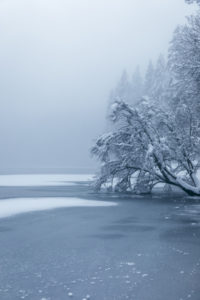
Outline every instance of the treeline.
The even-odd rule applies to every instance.
[[[138,68],[130,81],[127,72],[123,73],[121,79],[116,88],[112,91],[110,99],[112,103],[110,111],[110,119],[113,123],[112,130],[98,138],[92,150],[93,154],[98,157],[102,164],[101,170],[94,186],[98,189],[104,187],[110,190],[121,192],[128,191],[139,193],[149,193],[156,184],[161,183],[170,186],[178,187],[190,195],[200,195],[200,182],[198,176],[198,172],[200,168],[200,120],[199,116],[200,110],[200,12],[187,18],[187,23],[182,26],[178,26],[174,33],[169,49],[169,54],[167,62],[161,55],[155,67],[150,62],[143,80]]]
[[[133,73],[132,77],[129,76],[126,70],[124,70],[119,81],[116,86],[111,92],[110,96],[109,103],[112,103],[117,100],[122,100],[132,105],[137,105],[141,98],[147,96],[155,101],[162,101],[161,96],[168,88],[171,80],[170,75],[169,69],[166,60],[163,55],[160,55],[155,65],[150,61],[146,71],[145,76],[141,76],[140,67],[138,66]]]

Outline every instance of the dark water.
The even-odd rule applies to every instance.
[[[200,300],[200,205],[198,200],[192,200],[181,196],[157,195],[153,197],[147,196],[143,197],[124,195],[118,196],[94,194],[90,188],[83,183],[73,187],[17,188],[0,188],[0,198],[19,197],[59,197],[74,196],[87,199],[116,201],[119,205],[114,207],[68,208],[25,214],[9,218],[0,219],[0,300],[7,300],[23,299],[44,300],[85,299],[110,300],[118,299],[145,300],[184,300],[189,299]]]

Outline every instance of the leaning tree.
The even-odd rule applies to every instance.
[[[200,195],[200,182],[197,177],[197,173],[200,166],[199,160],[200,146],[200,121],[194,117],[192,112],[186,105],[182,104],[174,111],[166,110],[164,111],[159,107],[149,103],[148,99],[144,99],[136,109],[121,101],[115,102],[112,106],[111,118],[113,122],[117,123],[116,130],[103,135],[97,139],[96,143],[92,149],[92,153],[99,158],[102,164],[101,171],[96,181],[96,188],[99,189],[103,187],[123,192],[128,191],[139,193],[150,192],[154,186],[159,183],[167,184],[178,187],[190,195]]]

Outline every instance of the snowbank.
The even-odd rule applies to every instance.
[[[54,209],[58,208],[77,207],[106,207],[118,205],[114,202],[97,201],[91,200],[86,200],[78,198],[14,198],[12,199],[6,199],[0,200],[0,218],[8,217],[19,214],[38,211]]]

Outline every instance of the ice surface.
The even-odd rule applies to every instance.
[[[98,207],[113,206],[117,205],[117,204],[113,202],[89,200],[86,200],[78,198],[74,198],[70,197],[66,198],[56,197],[58,198],[49,197],[51,198],[18,198],[6,199],[0,200],[0,218],[9,217],[17,214],[46,210],[59,208],[74,207]]]
[[[0,175],[0,186],[58,186],[75,185],[76,182],[89,181],[93,180],[93,175],[87,174],[33,174],[21,175],[16,174],[18,175]]]

